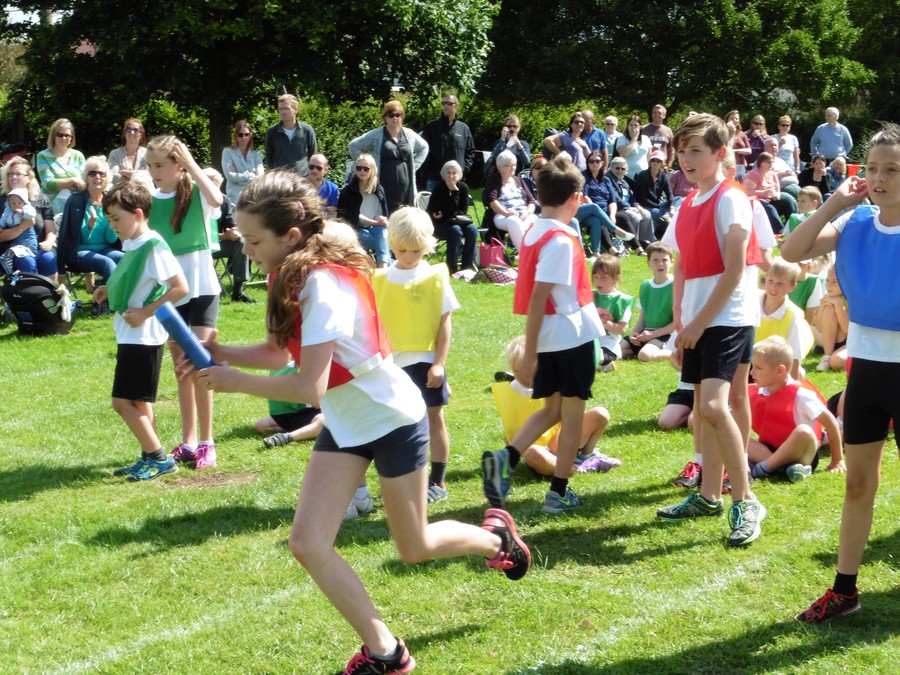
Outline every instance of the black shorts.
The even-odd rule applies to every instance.
[[[591,398],[591,389],[595,374],[595,341],[591,341],[572,348],[553,352],[539,352],[537,370],[534,380],[532,399],[546,398],[557,393],[564,397],[579,398],[586,401]]]
[[[379,476],[390,478],[404,476],[425,466],[428,460],[429,430],[427,414],[419,422],[398,428],[378,439],[359,446],[339,447],[326,426],[316,440],[312,451],[329,452],[340,452],[356,455],[374,462]]]
[[[308,407],[290,413],[286,413],[271,415],[274,422],[283,429],[288,432],[296,430],[311,424],[316,415],[321,413],[320,409],[312,407]]]
[[[665,334],[647,342],[641,343],[636,343],[631,340],[629,336],[627,340],[632,349],[633,354],[637,356],[643,348],[650,344],[655,344],[659,349],[663,349],[668,342],[671,336],[670,334]]]
[[[900,363],[877,362],[860,358],[853,358],[853,364],[848,377],[844,409],[844,424],[843,431],[844,443],[856,445],[878,442],[886,439],[892,419],[895,429],[895,440],[900,448],[900,433],[896,429],[900,423],[900,387],[895,386],[900,379]],[[887,383],[896,383],[891,386],[885,386]]]
[[[819,456],[818,449],[814,456],[810,466],[814,472],[819,463]],[[762,443],[772,455],[777,451],[777,448],[767,443]],[[776,472],[778,473],[784,473],[787,467],[786,466]]]
[[[669,393],[667,399],[667,405],[678,405],[690,408],[693,408],[694,400],[694,390],[681,389],[679,388]]]
[[[164,352],[163,345],[155,346],[151,345],[119,344],[117,348],[116,366],[112,391],[113,398],[153,403],[156,399],[161,367]]]
[[[446,370],[442,387],[430,388],[426,387],[428,372],[433,364],[426,362],[418,362],[402,368],[407,374],[420,391],[427,407],[446,406],[449,401],[449,391],[447,383]]]
[[[203,327],[216,328],[219,309],[220,295],[209,295],[207,296],[199,296],[176,308],[178,312],[187,325],[193,327]]]
[[[707,379],[720,379],[731,383],[739,365],[750,363],[755,329],[751,326],[738,327],[716,326],[705,329],[694,348],[684,350],[682,364],[682,380],[686,383],[698,384]]]

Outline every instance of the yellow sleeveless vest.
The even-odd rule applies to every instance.
[[[771,336],[779,336],[787,339],[791,324],[795,316],[799,320],[800,330],[801,354],[797,357],[801,359],[807,355],[814,345],[814,336],[800,309],[787,299],[787,307],[782,319],[775,319],[764,316],[761,317],[760,325],[756,330],[754,339],[757,343]]]
[[[414,282],[402,284],[388,282],[386,268],[376,270],[372,282],[378,312],[394,352],[433,352],[436,348],[436,339],[442,313],[444,286],[449,283],[449,271],[444,263],[431,266],[431,274]]]

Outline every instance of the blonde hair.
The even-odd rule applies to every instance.
[[[240,193],[235,210],[258,216],[263,227],[282,238],[295,227],[301,234],[295,250],[288,254],[273,277],[268,297],[267,322],[269,332],[280,347],[284,347],[296,332],[296,317],[298,295],[310,273],[315,267],[327,264],[339,265],[370,274],[371,261],[354,238],[350,239],[346,233],[329,226],[331,232],[326,233],[323,209],[317,190],[295,172],[285,169],[278,169],[266,173],[255,180]]]
[[[433,252],[436,242],[433,235],[434,229],[430,216],[420,208],[407,206],[399,209],[390,216],[387,227],[388,243],[392,250],[404,249],[417,251],[425,248],[425,255]]]
[[[378,173],[376,164],[373,156],[368,153],[363,153],[358,156],[354,162],[354,176],[357,181],[361,191],[370,194],[374,193],[378,185]],[[357,173],[355,167],[361,162],[370,168],[364,182]]]
[[[816,186],[805,186],[799,190],[798,195],[798,200],[801,195],[804,195],[817,203],[818,206],[821,206],[823,199],[821,192]]]
[[[753,350],[753,355],[761,357],[773,365],[784,365],[789,371],[793,364],[794,353],[792,348],[785,338],[778,336],[771,336],[754,345]]]
[[[516,370],[521,363],[524,357],[525,345],[525,335],[520,335],[513,338],[508,344],[506,348],[505,355],[510,370]]]
[[[33,202],[40,192],[40,185],[30,164],[26,158],[18,156],[11,159],[4,165],[0,169],[0,192],[6,194],[10,190],[8,174],[13,166],[22,166],[25,170],[29,177],[27,186],[29,197],[29,201]]]
[[[68,147],[74,149],[76,141],[74,126],[67,118],[59,118],[52,124],[48,133],[47,142],[47,147],[52,150],[54,146],[55,136],[56,132],[63,128],[65,128],[71,131],[71,138]]]
[[[791,283],[796,285],[801,273],[800,266],[796,263],[787,261],[781,257],[775,257],[772,262],[766,276],[770,275],[787,279]]]
[[[105,156],[99,155],[101,156],[91,156],[86,159],[82,172],[82,177],[87,180],[88,172],[98,170],[107,174],[105,181],[108,185],[109,177],[109,165]]]
[[[727,175],[728,174],[736,169],[736,157],[733,149],[730,146],[726,151],[721,164],[723,172]]]
[[[179,167],[180,173],[176,189],[174,209],[170,221],[175,233],[180,233],[182,222],[189,208],[193,194],[193,184],[189,174]],[[160,153],[175,164],[174,146],[179,139],[173,135],[161,135],[153,138],[148,144],[147,149],[148,153]]]
[[[278,104],[281,104],[283,102],[287,102],[293,110],[295,112],[297,112],[299,108],[299,101],[297,97],[291,94],[284,94],[279,96],[277,100]]]

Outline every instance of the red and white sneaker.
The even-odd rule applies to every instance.
[[[836,593],[829,587],[825,594],[804,611],[794,617],[801,622],[811,624],[821,623],[836,617],[852,613],[858,611],[861,607],[858,590],[854,589],[853,595],[844,595]]]
[[[699,463],[689,461],[685,466],[681,474],[674,480],[674,484],[680,487],[687,488],[692,488],[700,486],[702,469]]]
[[[217,463],[216,459],[216,448],[215,444],[200,443],[197,448],[196,455],[196,468],[198,469],[215,467]]]
[[[403,640],[398,638],[399,655],[395,658],[386,660],[371,656],[369,649],[364,644],[360,651],[353,657],[344,670],[344,675],[401,675],[412,672],[416,665],[415,659],[411,656],[407,647]]]

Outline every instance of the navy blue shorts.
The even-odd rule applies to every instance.
[[[681,389],[679,388],[669,393],[667,399],[667,405],[679,405],[690,408],[693,408],[694,400],[694,390]]]
[[[755,330],[752,326],[737,327],[723,326],[716,326],[705,329],[694,349],[683,349],[682,370],[682,380],[686,383],[698,384],[707,379],[720,379],[731,383],[739,365],[751,363],[753,341]]]
[[[419,389],[427,407],[446,406],[449,402],[449,391],[447,382],[446,369],[442,387],[430,388],[426,387],[428,372],[433,364],[425,362],[418,362],[402,368],[408,375],[413,382]]]
[[[217,324],[217,320],[219,311],[220,295],[209,295],[207,296],[199,296],[176,308],[178,312],[187,325],[193,327],[202,327],[215,328]]]
[[[553,352],[539,352],[537,370],[534,380],[532,399],[546,398],[557,393],[564,397],[579,398],[586,401],[591,398],[591,388],[595,375],[595,341],[590,341],[572,348]]]
[[[316,415],[321,414],[321,410],[313,407],[308,407],[289,413],[285,413],[272,415],[274,422],[284,430],[290,432],[301,428],[311,424]]]
[[[391,478],[404,476],[425,466],[428,460],[429,430],[427,414],[419,422],[398,428],[376,440],[357,446],[339,447],[326,426],[315,441],[313,451],[328,452],[339,452],[357,455],[373,462],[380,477]]]

